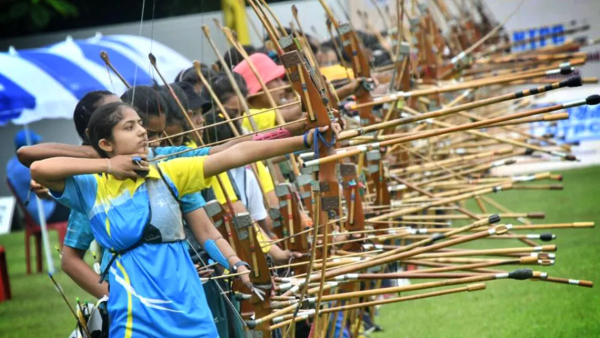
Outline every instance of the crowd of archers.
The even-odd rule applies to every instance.
[[[543,217],[543,213],[513,213],[486,195],[508,189],[560,189],[560,185],[526,185],[531,181],[561,179],[560,175],[492,176],[490,169],[514,162],[514,158],[538,154],[571,161],[570,145],[554,140],[552,135],[535,136],[520,127],[524,122],[565,120],[561,109],[600,102],[598,96],[535,110],[513,112],[530,104],[526,97],[565,87],[575,87],[597,79],[575,77],[555,80],[546,76],[569,73],[586,59],[576,50],[586,42],[578,40],[532,52],[512,53],[491,17],[477,6],[478,17],[463,7],[461,20],[455,20],[443,1],[434,1],[442,16],[433,18],[427,6],[397,6],[398,17],[381,18],[400,28],[379,32],[364,24],[368,34],[338,23],[323,1],[329,24],[339,35],[326,43],[305,33],[297,20],[297,30],[270,24],[264,3],[249,1],[270,35],[264,47],[241,46],[229,29],[221,28],[232,47],[211,67],[199,63],[181,72],[173,83],[159,82],[152,86],[133,86],[120,95],[103,90],[87,93],[75,107],[73,118],[83,146],[45,143],[18,149],[19,160],[31,169],[32,189],[41,197],[51,196],[72,210],[62,253],[62,269],[84,290],[103,301],[91,311],[78,308],[76,336],[147,337],[357,337],[374,328],[375,305],[485,289],[484,281],[509,278],[591,286],[591,282],[559,278],[527,269],[506,272],[490,268],[502,265],[553,265],[555,245],[540,246],[531,240],[553,240],[553,234],[517,234],[509,231],[594,226],[590,223],[530,225],[529,218]],[[520,240],[526,247],[483,250],[456,249],[449,246],[484,238]],[[495,94],[512,84],[537,83],[541,86],[495,97],[484,89],[472,96],[474,89],[493,86]],[[93,269],[82,259],[94,239],[103,249],[100,268]],[[463,284],[468,286],[407,296],[388,296],[405,291]],[[454,22],[448,35],[442,36],[435,20]],[[475,213],[461,203],[473,197],[482,211]],[[456,228],[447,227],[450,220],[472,220],[470,224]],[[522,225],[499,224],[500,218],[516,218]],[[434,282],[404,284],[415,278],[442,279]],[[502,211],[501,215],[489,215],[486,204]],[[424,269],[403,272],[407,263]]]

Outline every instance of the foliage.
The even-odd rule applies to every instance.
[[[144,21],[176,16],[180,16],[213,11],[219,11],[221,7],[221,1],[215,0],[126,0],[0,0],[0,38],[16,36],[42,32],[69,30],[139,21],[143,14]],[[267,0],[268,4],[283,1],[281,0]]]
[[[64,18],[78,17],[79,13],[78,9],[67,0],[9,0],[4,2],[0,6],[0,26],[3,26],[10,30],[16,31],[21,30],[28,32],[37,32],[47,27],[52,19],[57,17]]]

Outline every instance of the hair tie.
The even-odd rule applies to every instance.
[[[111,172],[111,163],[109,158],[106,159],[108,164],[107,174],[110,174]]]

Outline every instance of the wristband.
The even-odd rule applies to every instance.
[[[312,147],[308,144],[308,139],[307,141],[308,135],[311,131],[310,129],[309,131],[305,132],[303,136],[303,141],[305,148],[307,148],[308,149]]]
[[[279,129],[268,132],[254,135],[253,137],[253,141],[268,140],[272,140],[290,137],[291,133],[286,129],[282,128],[277,128]]]
[[[250,272],[251,270],[251,269],[250,265],[246,262],[240,260],[233,265],[231,270],[235,273],[237,273],[240,266],[245,266]]]
[[[227,269],[229,269],[229,263],[217,246],[215,241],[211,239],[209,239],[204,242],[204,248],[210,257],[216,261],[221,265]]]

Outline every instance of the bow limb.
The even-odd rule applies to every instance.
[[[371,0],[372,5],[375,7],[385,27],[386,32],[388,32],[390,31],[390,27],[388,24],[381,8],[376,0]],[[375,29],[377,29],[376,26]]]
[[[300,21],[298,17],[298,10],[296,6],[292,4],[292,10],[293,16],[298,26],[299,30],[298,39],[302,42],[304,47],[300,49],[303,51],[306,58],[314,69],[316,73],[316,79],[319,83],[321,88],[321,93],[325,92],[330,102],[333,102],[333,105],[338,106],[340,101],[335,90],[332,85],[322,74],[318,63],[316,57],[313,52],[309,45],[308,40],[301,25]],[[340,118],[339,114],[335,114],[338,119]]]
[[[229,80],[241,106],[249,121],[253,132],[258,132],[258,127],[252,115],[251,115],[249,106],[246,98],[242,93],[234,77],[232,72],[210,36],[210,32],[208,26],[203,26],[202,28],[204,33],[220,63],[221,63],[222,68]],[[265,205],[271,208],[276,208],[278,205],[270,205],[275,203],[270,203],[270,200],[265,192],[262,184],[259,184]],[[271,159],[267,160],[267,165],[271,173],[271,180],[276,172]],[[257,179],[260,183],[258,171],[256,164],[251,164],[252,170]],[[223,110],[222,105],[219,107],[227,120],[229,120],[226,110]],[[237,135],[239,135],[239,131],[234,127],[233,132]],[[218,100],[215,95],[212,99]],[[277,197],[273,196],[273,200]]]
[[[255,319],[263,318],[271,313],[270,299],[273,287],[270,273],[266,257],[263,253],[258,238],[259,227],[255,223],[247,212],[243,213],[238,213],[234,219],[234,225],[239,242],[238,248],[249,261],[252,267],[250,275],[250,280],[253,285],[249,286],[252,296],[249,303],[253,304]],[[247,321],[250,331],[255,333],[260,332],[264,337],[268,337],[270,334],[269,326],[263,323],[256,325],[254,321]]]
[[[260,4],[259,8],[265,8],[269,13],[273,19],[277,24],[282,34],[282,36],[287,35],[287,33],[284,27],[280,21],[275,14],[268,5],[265,0],[258,0]],[[264,15],[264,10],[263,13]]]
[[[346,61],[343,57],[342,52],[342,50],[337,41],[337,40],[334,35],[332,29],[332,24],[331,20],[327,20],[326,24],[328,32],[331,38],[332,43],[333,41],[334,48],[341,66],[344,67],[347,79],[351,79],[351,77],[348,71],[348,69]]]
[[[241,54],[243,58],[248,64],[251,70],[257,79],[260,85],[270,104],[272,109],[276,109],[275,110],[276,117],[278,124],[282,125],[286,123],[279,110],[270,90],[260,76],[256,68],[246,52],[237,39],[236,33],[226,27],[222,27],[223,32],[230,44]],[[290,159],[292,168],[296,176],[300,175],[296,161],[294,156],[291,156]]]
[[[278,54],[281,54],[281,48],[278,44],[279,35],[276,28],[272,25],[262,10],[258,8],[257,4],[252,0],[246,0],[250,5],[257,16],[263,25],[270,39],[271,43],[273,43],[276,50]]]
[[[273,222],[273,228],[279,238],[283,238],[288,237],[290,233],[301,231],[302,218],[299,211],[302,204],[297,202],[292,186],[287,184],[277,184],[275,191],[278,198],[282,199],[285,204],[282,208],[278,200],[278,205],[270,205],[269,213]],[[277,120],[281,125],[285,123],[272,96],[269,89],[262,79],[248,55],[236,39],[234,32],[223,26],[223,32],[230,44],[238,50],[258,80],[264,93],[267,97],[272,108],[275,109]],[[293,251],[301,252],[305,252],[308,244],[304,242],[300,242],[296,245],[296,238],[291,241],[284,241],[284,248],[288,250],[291,246]],[[290,166],[294,172],[294,177],[300,177],[300,172],[294,155],[289,156]]]
[[[281,56],[284,66],[289,70],[293,88],[300,95],[303,102],[308,111],[308,128],[316,128],[331,125],[330,115],[331,111],[328,105],[328,100],[322,97],[312,77],[313,71],[309,68],[311,64],[304,62],[298,50],[298,44],[291,36],[280,39],[279,43],[286,52]],[[313,185],[315,200],[313,214],[314,226],[311,261],[308,266],[307,279],[311,276],[314,258],[318,253],[325,261],[327,257],[327,245],[323,246],[320,252],[316,252],[318,227],[323,222],[322,230],[324,235],[323,242],[327,243],[329,230],[327,225],[330,217],[341,216],[341,202],[339,192],[339,186],[335,172],[335,162],[328,165],[320,166],[316,171],[316,177],[319,183],[318,185]],[[325,156],[336,152],[330,145],[335,139],[330,127],[321,137],[324,141],[315,149],[315,156]],[[320,282],[320,295],[317,300],[314,326],[318,328],[320,297],[322,297],[324,278]],[[300,300],[304,299],[308,285],[306,282],[300,295]],[[313,143],[319,144],[317,131],[315,131]],[[294,311],[293,318],[298,314],[298,308]],[[286,336],[290,332],[289,327]]]
[[[351,59],[351,63],[355,79],[361,77],[366,78],[371,78],[371,68],[367,58],[361,47],[361,43],[357,35],[355,30],[353,30],[350,24],[339,24],[333,16],[333,14],[331,10],[324,0],[319,0],[325,11],[329,20],[336,29],[341,40],[342,44],[341,48]],[[366,109],[359,108],[358,110],[361,120],[365,124],[370,124],[375,123],[372,108]],[[361,94],[356,97],[357,102],[365,103],[373,101],[369,91],[363,90]]]

